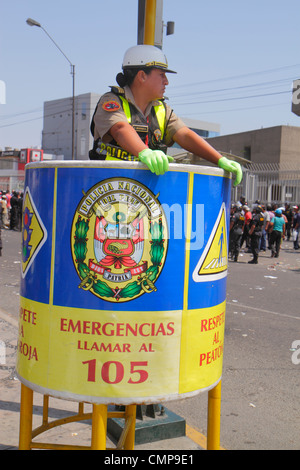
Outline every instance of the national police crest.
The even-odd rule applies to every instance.
[[[156,196],[144,185],[135,180],[121,177],[116,177],[101,181],[88,190],[78,205],[73,220],[71,236],[71,247],[74,264],[80,279],[79,288],[91,292],[102,299],[111,302],[124,302],[132,300],[145,293],[150,293],[157,290],[155,283],[163,268],[166,257],[168,242],[168,229],[164,212]]]

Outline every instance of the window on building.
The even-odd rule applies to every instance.
[[[85,155],[86,151],[86,142],[85,131],[83,130],[81,130],[80,145],[80,155],[83,156]]]
[[[82,120],[86,120],[87,116],[87,107],[86,102],[83,102],[81,106],[81,118]]]
[[[245,146],[244,149],[244,158],[248,159],[246,160],[251,160],[251,146]]]

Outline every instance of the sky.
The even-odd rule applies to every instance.
[[[178,74],[168,74],[169,83],[166,94],[169,99],[168,103],[181,118],[190,118],[219,124],[222,135],[281,125],[300,126],[300,118],[291,112],[292,81],[300,78],[299,31],[300,2],[296,0],[253,0],[249,2],[234,0],[216,0],[212,1],[192,0],[163,0],[163,22],[175,21],[175,34],[163,37],[163,50],[167,57],[170,68]],[[41,28],[27,26],[26,19],[30,17],[38,21],[54,40],[75,67],[75,95],[91,92],[103,94],[115,83],[115,77],[120,70],[125,50],[137,43],[138,0],[84,0],[2,0],[0,14],[0,79],[6,88],[6,103],[0,105],[0,148],[11,147],[15,148],[40,147],[43,123],[43,102],[68,97],[72,95],[72,80],[70,64]]]

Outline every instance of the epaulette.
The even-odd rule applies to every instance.
[[[125,90],[123,88],[116,86],[110,86],[111,92],[112,92],[118,95],[125,95]]]

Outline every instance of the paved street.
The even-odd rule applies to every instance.
[[[278,259],[270,258],[270,251],[260,254],[258,265],[247,265],[252,256],[247,253],[241,253],[238,264],[230,261],[229,267],[225,337],[224,367],[222,387],[221,446],[228,450],[245,449],[300,449],[299,425],[300,417],[299,405],[300,399],[300,364],[292,363],[292,357],[300,359],[300,354],[293,350],[292,345],[296,340],[300,341],[300,251],[294,253],[291,242],[284,242]],[[0,412],[1,416],[0,449],[18,445],[18,397],[19,383],[14,377],[14,362],[16,349],[17,321],[19,306],[19,282],[21,233],[3,230],[2,234],[3,240],[3,255],[0,259],[0,341],[5,339],[6,349],[6,365],[0,364]],[[186,419],[187,425],[206,435],[207,393],[189,399],[165,403],[166,407]],[[199,445],[180,437],[175,442],[167,441],[149,446],[143,448],[197,449]]]
[[[300,364],[296,365],[292,363],[292,343],[296,340],[300,340],[300,253],[292,251],[292,242],[284,242],[279,259],[270,258],[270,251],[261,254],[258,265],[248,265],[251,255],[243,253],[238,263],[230,262],[228,279],[223,378],[222,384],[221,444],[227,449],[300,449],[299,423],[300,419]],[[206,397],[200,395],[189,402],[178,404],[177,413],[187,416],[190,424],[199,427],[204,433],[206,424]]]

